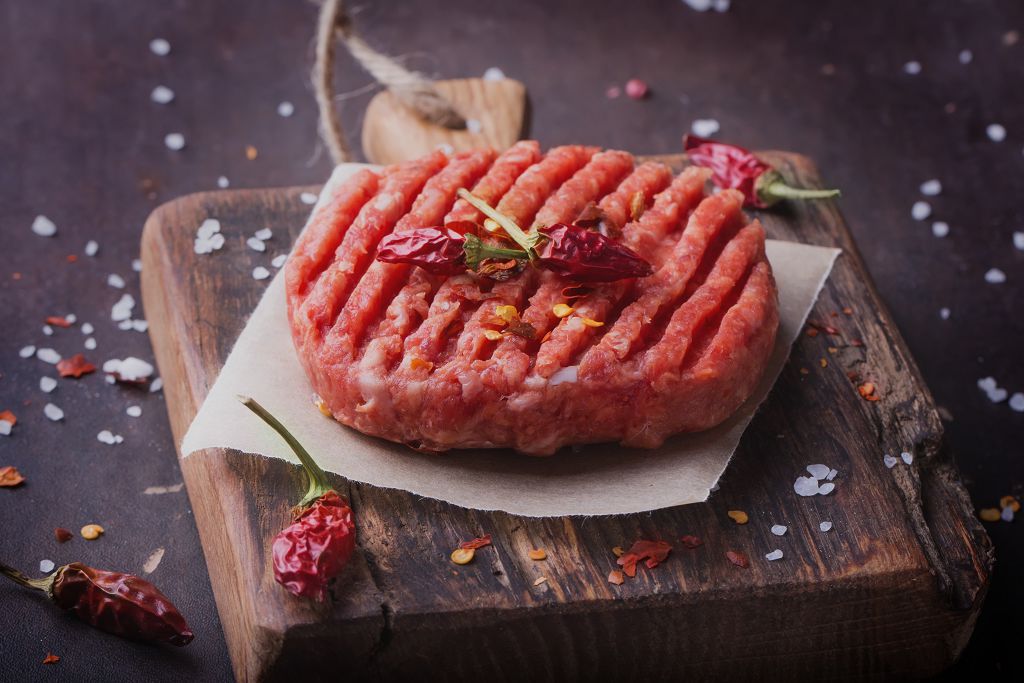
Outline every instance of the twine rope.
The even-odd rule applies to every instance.
[[[386,87],[405,106],[426,121],[452,129],[463,129],[466,125],[465,119],[437,89],[431,80],[422,74],[407,69],[393,59],[373,49],[356,33],[341,0],[323,0],[318,18],[313,83],[319,112],[321,136],[326,144],[335,164],[351,161],[354,155],[346,139],[336,105],[333,82],[336,41],[340,41],[356,61],[377,81]]]

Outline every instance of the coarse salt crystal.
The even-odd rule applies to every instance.
[[[293,104],[289,101],[282,101],[277,108],[277,112],[279,116],[284,117],[290,117],[294,114],[295,108]]]
[[[163,381],[161,377],[157,377],[151,384],[149,389],[150,393],[155,393],[161,390],[163,386]]]
[[[270,271],[266,268],[262,266],[258,266],[252,270],[252,275],[253,279],[258,280],[263,280],[267,279],[270,275]]]
[[[13,423],[5,419],[0,419],[0,435],[6,436],[10,435],[11,431],[13,427]]]
[[[926,196],[936,196],[941,193],[942,187],[940,180],[936,179],[930,179],[921,184],[919,189],[921,193]]]
[[[989,376],[978,380],[977,383],[978,388],[979,388],[986,392],[993,390],[998,386],[997,382],[993,377]]]
[[[304,192],[300,194],[300,201],[305,204],[309,205],[316,204],[318,197],[316,194],[308,192]]]
[[[64,316],[66,322],[70,324],[74,324],[77,320],[77,316],[74,314],[68,314]]]
[[[797,494],[805,497],[817,495],[819,490],[819,487],[817,479],[810,477],[804,477],[802,476],[797,478],[794,485],[794,489]]]
[[[684,3],[692,9],[699,12],[704,12],[710,10],[712,7],[712,0],[683,0]]]
[[[96,349],[97,345],[95,338],[90,337],[85,340],[84,347],[88,350],[92,350]]]
[[[151,93],[151,101],[160,104],[167,104],[173,101],[175,96],[174,91],[164,85],[157,85]]]
[[[280,254],[271,261],[271,265],[276,268],[279,268],[283,266],[287,259],[287,254]]]
[[[939,312],[940,318],[943,320],[948,320],[951,315],[951,310],[947,307],[942,307]]]
[[[901,458],[907,465],[911,465],[913,461],[913,455],[909,452],[905,451],[901,453]]]
[[[56,564],[51,560],[45,559],[40,561],[39,566],[40,572],[44,574],[48,574],[54,570]]]
[[[482,131],[482,124],[479,120],[475,119],[466,119],[465,123],[466,125],[466,130],[470,133],[477,134]]]
[[[44,415],[52,421],[59,421],[63,419],[65,413],[59,407],[51,403],[47,403],[44,407]]]
[[[765,555],[765,558],[770,561],[775,561],[781,559],[783,556],[783,551],[780,549],[776,549]]]
[[[107,280],[107,284],[112,287],[122,289],[125,287],[125,283],[124,279],[120,276],[116,274],[109,274]]]
[[[928,218],[931,214],[932,209],[929,203],[924,201],[918,201],[913,204],[911,211],[911,214],[914,220],[922,221]]]
[[[228,188],[230,184],[229,179],[225,176],[220,176],[217,180],[217,185],[220,189],[224,189]]]
[[[36,356],[38,359],[50,364],[56,364],[62,359],[61,355],[51,348],[41,348],[36,351]]]
[[[22,347],[19,351],[19,355],[22,359],[32,357],[36,352],[36,347],[32,345]]]
[[[720,129],[720,123],[715,119],[695,119],[691,125],[691,131],[695,136],[706,138],[716,134]]]
[[[1019,250],[1024,251],[1024,232],[1020,231],[1015,231],[1013,234],[1013,244],[1015,248]]]
[[[910,75],[916,75],[922,72],[922,67],[920,62],[916,61],[908,61],[903,67],[904,72]]]
[[[497,81],[504,80],[506,77],[503,71],[497,67],[489,67],[484,73],[482,79],[488,81]]]
[[[254,236],[258,239],[262,241],[266,241],[272,239],[273,233],[270,228],[262,228],[254,233]]]
[[[97,440],[103,443],[111,445],[115,444],[116,440],[114,434],[109,430],[105,430],[100,431],[97,435]]]
[[[988,392],[988,397],[992,402],[997,403],[1001,402],[1006,399],[1008,395],[1008,391],[1003,388],[997,388]]]
[[[266,250],[266,246],[263,241],[256,237],[249,237],[246,242],[247,246],[251,249],[258,252],[263,252]]]
[[[132,329],[133,325],[133,321],[129,319],[122,321],[118,323],[118,329],[126,331]]]
[[[170,133],[165,136],[164,141],[167,148],[174,151],[181,151],[185,146],[185,139],[183,134],[175,132],[174,133]]]
[[[131,294],[126,293],[111,307],[111,317],[112,321],[117,322],[124,321],[130,319],[132,311],[135,305],[135,301]]]
[[[146,332],[148,329],[148,322],[143,319],[136,319],[131,321],[131,327],[134,331],[141,332]]]
[[[823,532],[829,532],[833,527],[832,521],[822,521],[819,525],[819,529]]]
[[[131,265],[133,272],[142,272],[142,260],[137,258],[132,260]]]
[[[831,493],[836,487],[835,483],[828,482],[821,485],[818,489],[817,493],[820,495],[827,495]]]
[[[1002,508],[1000,517],[1003,521],[1008,522],[1012,522],[1014,519],[1014,509],[1010,506],[1006,506]]]
[[[57,386],[57,380],[51,377],[45,376],[40,378],[39,387],[43,392],[48,393],[52,392]]]
[[[938,238],[942,238],[947,236],[949,232],[949,227],[948,223],[940,221],[932,222],[932,232],[934,236]]]
[[[782,536],[786,534],[788,527],[783,525],[774,525],[770,528],[772,533],[777,536]]]
[[[1000,142],[1004,140],[1006,136],[1006,131],[1005,127],[998,123],[994,123],[986,126],[986,134],[991,141],[996,142]]]
[[[167,40],[160,38],[155,38],[149,42],[149,47],[152,53],[159,56],[165,56],[169,54],[171,50],[170,44]]]
[[[38,236],[47,237],[51,237],[55,235],[57,231],[55,223],[44,215],[38,215],[34,220],[31,227],[32,232]]]
[[[836,469],[831,469],[826,477],[826,480],[831,481],[837,476],[838,472]]]
[[[1024,412],[1024,393],[1016,392],[1010,398],[1008,404],[1011,409],[1017,412]]]
[[[887,468],[892,469],[898,462],[897,458],[889,454],[885,454],[883,458],[883,462]]]
[[[959,52],[958,59],[961,64],[966,65],[970,63],[973,59],[973,55],[972,51],[968,49],[964,49]]]
[[[126,414],[132,417],[137,417],[141,416],[142,412],[141,407],[137,405],[133,405],[126,408]]]
[[[991,284],[1001,284],[1006,282],[1006,276],[1004,272],[997,268],[991,268],[986,272],[984,277],[985,281]]]
[[[118,359],[111,359],[105,362],[102,369],[106,373],[111,375],[116,374],[124,381],[141,381],[145,380],[151,376],[154,370],[153,366],[147,362],[137,358],[129,356],[122,360]]]
[[[86,255],[91,257],[97,255],[99,248],[98,242],[94,240],[89,240],[85,246],[84,252]]]
[[[48,324],[41,327],[42,331],[44,335],[48,336],[52,336],[53,334],[53,328],[49,325]]]
[[[824,479],[829,473],[830,469],[827,465],[819,464],[814,464],[806,467],[806,470],[816,479]]]

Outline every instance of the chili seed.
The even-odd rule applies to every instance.
[[[485,339],[492,341],[497,341],[502,338],[502,334],[495,330],[487,329],[483,332]]]
[[[999,507],[1002,508],[1010,507],[1015,512],[1019,512],[1021,508],[1020,503],[1017,498],[1011,495],[1007,495],[1002,497],[999,502]]]
[[[552,310],[554,315],[558,318],[564,318],[568,316],[574,312],[574,308],[564,303],[559,303],[554,306]]]
[[[543,576],[541,576],[533,582],[533,586],[538,586],[546,582],[547,578]]]
[[[456,548],[450,555],[452,562],[458,565],[465,565],[471,562],[474,558],[475,554],[475,550],[471,548]]]
[[[742,525],[748,523],[749,519],[748,514],[741,510],[731,510],[726,514],[738,524]]]
[[[501,305],[495,307],[495,314],[500,318],[506,322],[510,322],[519,318],[518,310],[512,305]]]
[[[324,415],[328,417],[332,417],[332,414],[324,399],[317,395],[314,395],[314,404],[320,412]]]
[[[610,571],[607,579],[609,583],[615,585],[619,585],[623,584],[624,580],[624,576],[622,570],[613,570]]]
[[[545,560],[547,556],[545,550],[541,549],[533,549],[528,552],[528,556],[531,560],[538,561]]]
[[[999,509],[995,508],[986,508],[979,511],[979,516],[983,521],[992,522],[999,521],[1001,518],[1001,513]]]
[[[604,322],[594,320],[583,316],[579,316],[579,318],[583,324],[589,327],[600,327],[604,325]]]
[[[621,547],[617,546],[616,546],[612,548],[612,550],[613,554],[617,557],[621,557],[623,555],[624,551]]]
[[[80,532],[83,538],[87,540],[96,540],[106,531],[100,525],[94,524],[90,524],[83,527]]]

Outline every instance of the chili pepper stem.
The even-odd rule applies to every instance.
[[[538,239],[538,234],[534,231],[531,236],[526,233],[509,217],[493,208],[484,201],[464,188],[460,188],[457,192],[458,196],[466,201],[500,225],[511,238],[525,250],[529,259],[532,260],[537,257],[534,248]]]
[[[299,459],[309,478],[309,488],[306,494],[299,504],[299,508],[305,508],[329,491],[333,490],[324,471],[319,467],[312,457],[286,427],[261,405],[251,397],[239,395],[236,397],[247,407],[277,432],[288,444]]]
[[[511,249],[492,246],[485,243],[473,234],[466,234],[463,247],[466,265],[473,270],[477,269],[480,263],[488,259],[495,259],[504,260],[511,259],[524,260],[528,258],[527,253],[520,249]]]
[[[0,573],[15,582],[25,587],[40,590],[47,593],[49,596],[57,572],[43,579],[31,579],[18,570],[0,562]]]
[[[836,189],[822,190],[816,190],[801,188],[795,188],[787,185],[781,182],[773,182],[764,189],[764,193],[771,197],[794,199],[822,199],[840,196],[840,190]]]

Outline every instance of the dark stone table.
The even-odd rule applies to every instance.
[[[83,350],[82,321],[95,325],[93,360],[152,355],[145,333],[118,330],[109,310],[125,291],[138,299],[138,277],[132,268],[144,219],[155,206],[178,195],[215,188],[221,175],[235,188],[318,183],[331,168],[316,135],[316,114],[308,79],[316,8],[310,3],[245,0],[162,2],[5,2],[0,23],[0,235],[0,407],[18,414],[12,435],[0,438],[0,466],[16,465],[30,481],[21,489],[0,491],[0,559],[36,573],[43,558],[139,571],[158,547],[165,553],[152,578],[181,605],[198,637],[186,650],[138,646],[95,633],[7,583],[0,587],[1,680],[227,680],[231,671],[186,493],[144,494],[146,488],[181,482],[161,394],[105,385],[99,373],[43,394],[38,380],[54,368],[18,355],[25,345],[54,348],[66,356]],[[644,3],[444,3],[367,3],[355,16],[369,42],[440,78],[479,75],[493,65],[526,83],[532,100],[532,134],[545,145],[580,141],[646,153],[678,151],[680,137],[698,117],[720,121],[720,136],[752,147],[796,150],[816,159],[827,182],[843,188],[842,206],[866,260],[947,419],[948,432],[977,507],[989,507],[1024,485],[1020,446],[1024,415],[989,400],[976,383],[990,375],[1011,393],[1024,390],[1024,366],[1018,356],[1024,340],[1024,252],[1013,248],[1013,231],[1024,231],[1024,42],[1024,6],[1014,2],[923,3],[737,1],[727,14],[695,12],[678,0]],[[999,556],[996,575],[974,638],[949,678],[1020,676],[1024,545],[1019,522],[988,525]],[[369,78],[343,57],[339,63],[344,122],[354,132],[370,95]],[[647,80],[653,94],[643,102],[606,98],[606,88],[635,76]],[[944,185],[927,222],[910,217],[921,183],[935,177]],[[99,542],[54,542],[54,526],[76,529],[92,521],[108,531]],[[46,316],[75,313],[79,323],[48,338],[41,330]],[[29,228],[40,213],[57,223],[56,238],[36,237]],[[174,90],[173,103],[155,104],[149,95],[158,84]],[[42,414],[47,401],[61,406],[67,416],[56,424]],[[155,56],[148,43],[159,36],[171,42],[170,55]],[[103,428],[124,436],[124,443],[110,446],[95,439]],[[171,152],[163,137],[183,132],[187,147]],[[985,129],[994,122],[1006,127],[1005,141],[991,141]],[[1005,284],[988,284],[984,274],[994,266],[1007,274]],[[949,223],[948,237],[932,236],[934,220]],[[128,282],[123,291],[106,284],[112,272]],[[293,117],[276,113],[281,101],[294,102]],[[82,253],[90,238],[100,243],[95,258]],[[40,664],[49,651],[62,657],[54,666]],[[904,71],[910,60],[922,64],[918,75]],[[125,414],[128,405],[140,405],[140,418]]]

